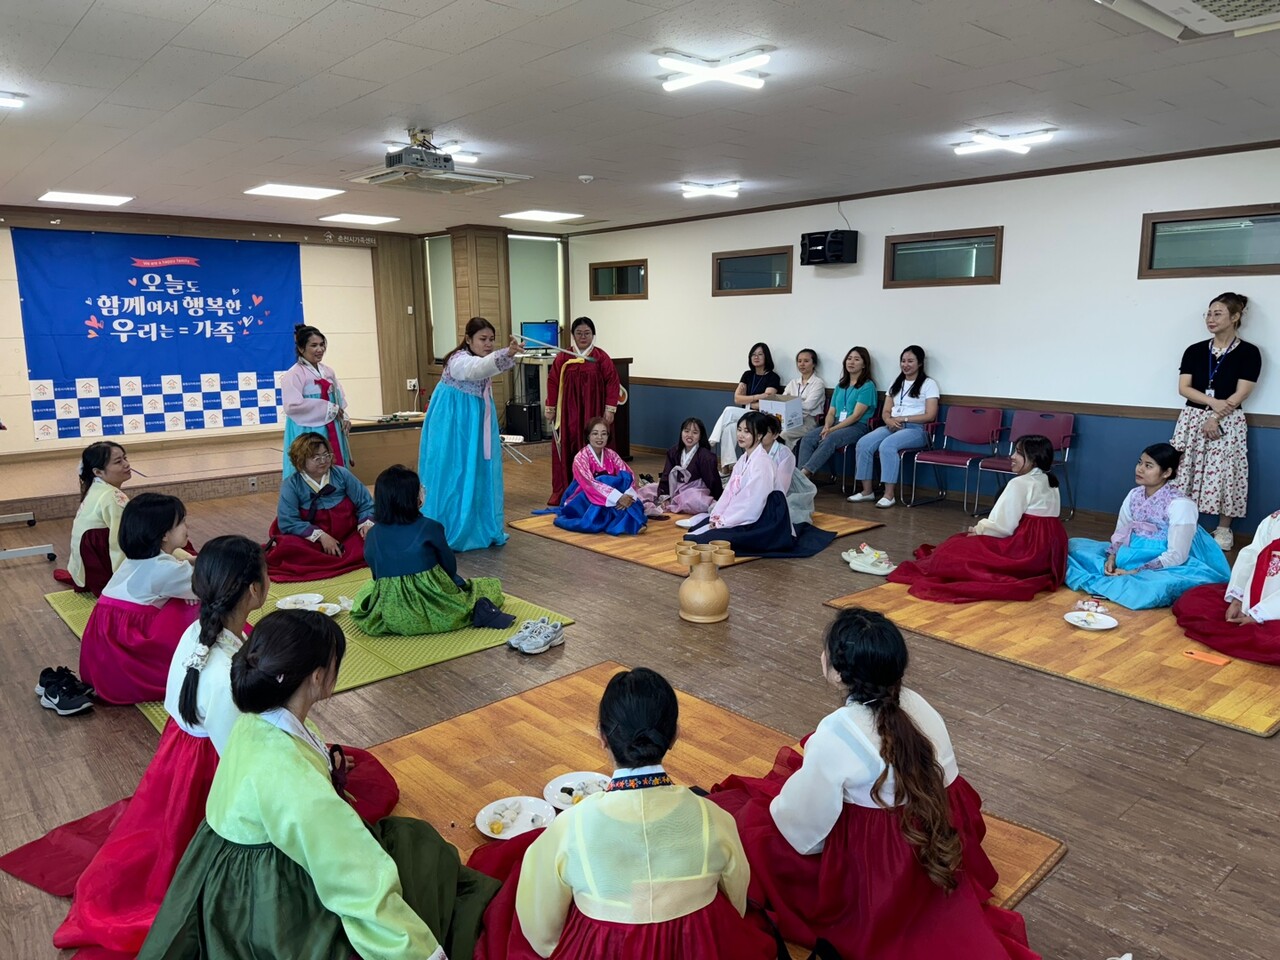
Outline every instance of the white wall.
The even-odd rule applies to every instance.
[[[600,345],[614,356],[633,356],[632,376],[735,381],[746,366],[746,350],[757,339],[769,342],[784,381],[794,373],[793,356],[802,346],[817,349],[826,382],[838,380],[840,359],[852,344],[865,344],[872,352],[876,382],[884,389],[896,375],[897,354],[910,342],[926,347],[929,371],[950,394],[1169,407],[1181,406],[1176,390],[1178,363],[1187,344],[1208,335],[1201,320],[1210,298],[1228,289],[1251,298],[1241,333],[1263,350],[1264,374],[1247,410],[1280,414],[1280,372],[1272,368],[1280,325],[1280,277],[1136,280],[1143,213],[1275,202],[1280,149],[889,196],[842,204],[852,227],[860,232],[858,265],[799,266],[800,233],[845,227],[834,204],[570,238],[571,316],[590,315],[597,324]],[[1005,226],[1002,283],[988,286],[884,290],[882,286],[884,236],[988,226]],[[711,253],[793,243],[793,293],[786,295],[711,297]],[[646,301],[589,302],[588,262],[648,258],[650,295]]]
[[[356,416],[379,416],[382,412],[371,255],[368,249],[300,246],[304,318],[325,332],[329,347],[327,361],[335,368],[348,394],[348,409]],[[84,439],[36,441],[33,432],[19,295],[10,230],[0,228],[0,416],[9,430],[0,433],[0,453],[84,447]],[[208,436],[282,433],[282,426],[211,429],[199,433]],[[128,438],[130,447],[189,434],[153,434]],[[281,357],[281,370],[289,365],[289,357]]]

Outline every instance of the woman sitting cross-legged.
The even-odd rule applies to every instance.
[[[705,426],[699,418],[689,417],[682,423],[678,442],[667,451],[665,462],[657,482],[644,485],[637,491],[649,516],[670,512],[695,514],[705,512],[723,492],[723,483],[719,475],[715,456],[710,447]]]
[[[1139,457],[1135,472],[1136,485],[1121,505],[1115,531],[1108,543],[1073,537],[1068,544],[1067,587],[1087,593],[1102,596],[1130,609],[1145,609],[1168,606],[1191,587],[1226,581],[1231,573],[1223,554],[1210,535],[1198,525],[1199,509],[1174,483],[1182,454],[1167,442],[1148,446]]]
[[[395,634],[408,636],[448,632],[472,625],[488,626],[473,616],[479,605],[486,614],[501,607],[505,601],[498,578],[478,577],[467,581],[458,575],[455,556],[448,544],[442,524],[419,513],[425,495],[417,473],[397,463],[380,473],[375,484],[375,523],[365,539],[364,550],[373,578],[360,588],[350,614],[364,632],[371,635]]]
[[[801,470],[809,478],[828,464],[837,449],[855,444],[870,431],[869,424],[876,411],[876,387],[872,378],[870,353],[864,346],[854,346],[847,353],[843,363],[843,373],[827,410],[824,424],[806,433],[801,440],[796,459]]]
[[[599,741],[615,771],[608,787],[560,813],[548,828],[476,849],[469,864],[504,879],[504,887],[487,911],[477,958],[521,960],[553,956],[559,960],[631,960],[774,960],[775,942],[744,918],[749,872],[732,818],[709,801],[674,783],[661,764],[677,737],[678,703],[671,685],[653,670],[639,668],[614,675],[605,689],[599,708]]]
[[[588,442],[574,457],[572,468],[573,480],[565,492],[560,506],[554,509],[556,526],[579,533],[605,533],[611,535],[632,535],[640,532],[647,523],[644,507],[635,489],[633,474],[615,451],[607,447],[609,428],[603,417],[594,417],[585,425]]]
[[[827,632],[820,665],[826,680],[844,691],[844,705],[826,716],[799,748],[783,747],[770,774],[760,779],[734,776],[712,789],[711,798],[734,815],[751,868],[750,901],[763,908],[787,940],[808,947],[825,939],[844,960],[939,960],[1034,960],[1020,915],[989,904],[998,875],[981,847],[985,829],[979,796],[959,772],[944,719],[920,695],[902,685],[909,655],[901,632],[883,614],[860,609],[841,610]]]
[[[1280,664],[1280,510],[1260,522],[1251,544],[1239,550],[1228,584],[1210,584],[1192,587],[1173,603],[1173,613],[1188,636],[1230,656],[1258,662]]]
[[[333,766],[329,748],[305,726],[312,707],[332,694],[347,642],[340,628],[323,613],[285,609],[265,615],[231,663],[231,693],[241,714],[231,731],[209,791],[205,817],[185,853],[139,955],[139,960],[263,957],[322,960],[359,956],[381,960],[465,960],[472,955],[484,908],[497,891],[498,882],[461,866],[457,851],[423,821],[389,816],[368,827],[343,798],[343,768]]]
[[[131,704],[164,699],[171,658],[184,631],[198,618],[199,610],[192,586],[193,567],[191,555],[182,548],[187,544],[186,509],[179,498],[159,493],[141,493],[125,506],[120,523],[119,543],[126,558],[102,592],[89,617],[80,648],[80,676],[95,689],[95,697],[109,704]]]
[[[1056,590],[1066,577],[1067,535],[1059,516],[1061,507],[1057,478],[1051,473],[1054,455],[1052,444],[1045,436],[1029,435],[1017,439],[1011,457],[1015,477],[1009,481],[987,517],[935,547],[925,543],[915,551],[916,561],[899,564],[887,577],[888,581],[910,584],[909,593],[924,600],[959,603],[987,600],[1030,600],[1042,590]]]
[[[272,582],[298,582],[332,577],[365,566],[364,538],[373,523],[374,504],[365,486],[344,467],[334,465],[329,441],[316,433],[302,433],[290,444],[289,455],[298,471],[281,481],[277,517],[272,523],[266,556]]]

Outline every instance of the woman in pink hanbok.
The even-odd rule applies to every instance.
[[[575,456],[572,465],[573,479],[566,491],[559,507],[553,510],[557,514],[554,525],[576,532],[616,535],[631,535],[641,532],[647,521],[643,506],[636,492],[632,473],[616,452],[608,447],[608,426],[603,417],[595,417],[586,424],[588,443]]]

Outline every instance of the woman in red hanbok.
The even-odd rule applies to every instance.
[[[1280,510],[1260,522],[1251,544],[1241,549],[1232,568],[1230,579],[1224,589],[1222,584],[1210,584],[1194,587],[1181,595],[1173,604],[1173,613],[1188,636],[1233,657],[1265,663],[1280,664]]]
[[[587,444],[586,423],[593,418],[602,417],[610,428],[621,400],[620,382],[612,360],[606,352],[593,344],[596,332],[593,320],[584,316],[574,320],[571,330],[576,356],[558,352],[548,373],[545,417],[553,432],[552,491],[547,503],[551,506],[558,506],[572,479],[572,462],[577,453]]]
[[[827,679],[848,691],[845,706],[828,715],[799,748],[783,747],[772,772],[763,779],[732,777],[712,790],[711,798],[734,815],[751,867],[750,901],[761,905],[786,939],[810,948],[821,938],[833,946],[842,960],[937,960],[948,956],[968,960],[1032,960],[1038,956],[1028,948],[1021,916],[988,903],[998,875],[980,846],[985,830],[979,796],[958,772],[954,752],[943,719],[922,697],[901,685],[909,657],[902,635],[884,615],[856,608],[841,611],[828,631],[821,663]]]
[[[1065,580],[1068,539],[1060,517],[1060,497],[1057,478],[1051,473],[1054,453],[1050,440],[1037,434],[1018,438],[1010,458],[1016,475],[1006,486],[987,517],[935,547],[925,543],[915,550],[916,562],[902,562],[888,577],[888,581],[909,584],[912,596],[939,602],[963,603],[984,600],[1030,600],[1042,590],[1056,590]]]

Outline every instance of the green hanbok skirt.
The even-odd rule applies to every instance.
[[[479,577],[466,581],[466,588],[460,588],[438,564],[428,571],[416,574],[375,579],[364,584],[356,595],[350,614],[365,634],[410,636],[443,633],[471,626],[473,609],[480,598],[487,598],[500,608],[505,601],[499,579]]]
[[[356,955],[345,935],[341,918],[323,907],[308,872],[272,844],[243,845],[224,840],[204,821],[188,847],[137,960],[242,960],[249,957],[300,960],[349,960]],[[501,886],[497,880],[462,865],[457,850],[423,820],[389,816],[368,829],[397,864],[404,900],[439,940],[450,960],[471,960],[486,907]]]

